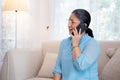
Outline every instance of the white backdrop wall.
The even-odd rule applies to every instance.
[[[41,43],[45,41],[48,41],[49,39],[49,29],[47,29],[47,25],[48,27],[50,23],[49,8],[49,4],[48,6],[49,3],[48,0],[28,0],[28,10],[27,14],[25,13],[20,14],[16,15],[18,16],[18,22],[17,20],[18,25],[17,30],[17,48],[28,48],[37,49],[41,47]]]
[[[31,20],[30,24],[30,28],[29,37],[30,35],[29,39],[30,41],[30,47],[33,48],[39,48],[41,47],[41,43],[45,41],[49,40],[49,35],[50,37],[49,30],[50,29],[45,28],[50,25],[50,21],[49,10],[49,4],[48,0],[29,0],[28,4],[29,2],[29,11]],[[29,46],[29,44],[28,45],[27,43],[25,44]]]

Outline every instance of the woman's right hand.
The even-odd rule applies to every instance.
[[[81,29],[79,30],[79,34],[78,32],[76,28],[73,30],[74,36],[73,36],[71,32],[70,35],[72,38],[72,44],[73,48],[74,46],[78,46],[81,38],[85,33],[82,33],[81,35]]]

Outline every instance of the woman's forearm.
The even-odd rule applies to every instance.
[[[77,56],[81,54],[81,51],[79,47],[77,46],[73,48],[72,53],[72,59],[75,60]]]
[[[61,75],[59,74],[54,74],[54,80],[61,80]]]

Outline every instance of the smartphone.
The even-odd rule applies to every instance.
[[[85,25],[85,23],[81,23],[76,27],[78,34],[80,29],[81,29],[81,35],[87,28]],[[74,32],[72,32],[73,37],[74,36]]]

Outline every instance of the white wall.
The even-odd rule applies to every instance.
[[[41,43],[44,41],[45,41],[49,40],[49,36],[50,36],[49,32],[49,28],[47,31],[46,26],[50,25],[49,7],[49,5],[47,4],[49,4],[48,0],[28,0],[28,2],[29,12],[28,10],[29,15],[22,14],[18,14],[18,35],[17,33],[18,37],[18,40],[17,45],[18,43],[18,48],[35,48],[33,49],[39,48],[41,47]]]

